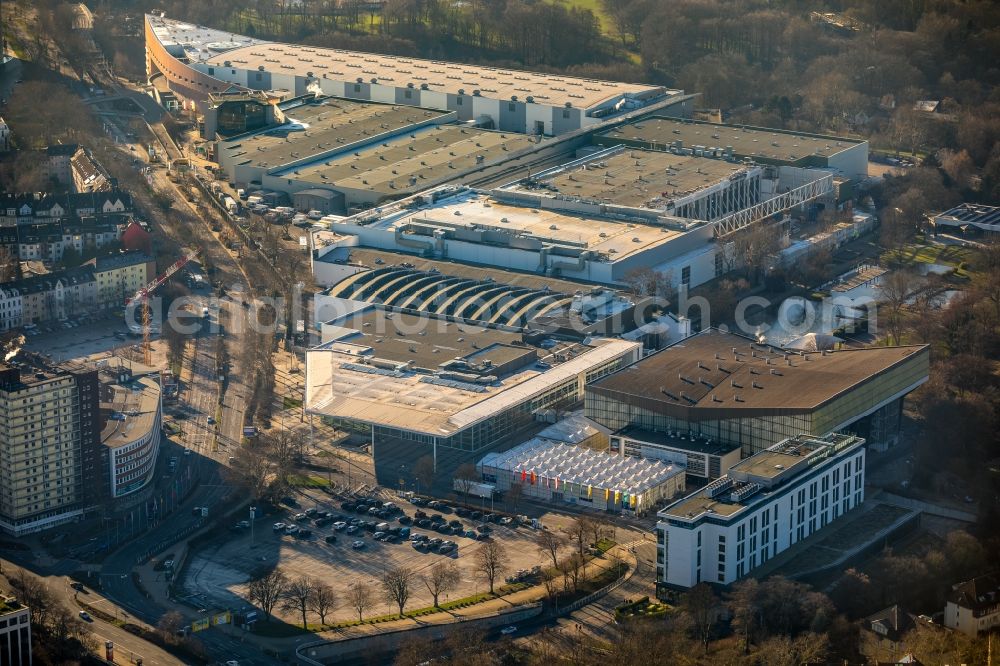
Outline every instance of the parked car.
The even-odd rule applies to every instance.
[[[332,524],[335,530],[340,531],[341,531],[347,528],[349,526],[343,521],[338,521]]]
[[[412,524],[413,520],[413,519],[408,516],[404,515],[402,515],[398,518],[398,522],[403,525],[408,525]]]
[[[285,535],[294,535],[298,533],[300,529],[297,525],[287,525],[285,529]]]
[[[453,520],[448,523],[451,527],[460,527],[462,526],[462,522],[458,520]]]
[[[243,529],[249,528],[251,526],[250,525],[249,521],[244,520],[237,523],[236,522],[236,527]]]
[[[455,548],[455,544],[448,542],[441,544],[437,549],[438,554],[446,554],[452,552]]]
[[[417,522],[417,525],[423,528],[430,528],[431,526],[431,521],[428,519],[422,519]]]
[[[472,539],[476,539],[477,537],[477,533],[473,530],[467,530],[462,534],[466,537]]]
[[[506,636],[511,635],[517,632],[517,627],[513,625],[509,625],[501,629],[501,634]]]
[[[346,533],[351,534],[353,534],[357,532],[359,528],[355,525],[351,525],[346,528]]]
[[[325,542],[329,544],[334,543],[336,542],[337,538],[335,535],[329,535],[324,538]]]
[[[79,617],[85,621],[88,622],[93,622],[93,620],[89,613],[86,611],[82,611],[82,609],[79,613]]]
[[[352,543],[352,548],[355,549],[360,549],[364,548],[365,544],[365,542],[360,540],[357,540]]]
[[[500,518],[499,523],[503,525],[509,525],[513,522],[513,518],[507,516],[503,516],[505,517]]]
[[[294,515],[293,520],[297,522],[302,522],[307,520],[308,516],[304,513],[298,513]]]
[[[272,527],[273,531],[277,532],[282,531],[284,530],[286,526],[285,523],[281,522],[275,522]]]
[[[300,529],[296,532],[295,536],[300,539],[307,539],[311,538],[313,533],[311,529]]]
[[[315,517],[317,515],[318,511],[315,507],[311,507],[304,512],[306,516],[310,517],[311,518]]]

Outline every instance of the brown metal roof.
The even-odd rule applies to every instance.
[[[777,347],[758,344],[743,336],[709,329],[668,347],[588,386],[587,390],[602,395],[634,397],[651,408],[680,415],[696,410],[699,418],[723,418],[763,413],[776,414],[806,413],[853,387],[907,360],[929,351],[926,345],[848,349],[825,352],[789,352]]]

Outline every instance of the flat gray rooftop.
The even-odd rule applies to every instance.
[[[455,177],[482,164],[487,164],[537,145],[533,137],[507,132],[506,133],[452,125],[419,128],[412,133],[406,133],[345,153],[279,172],[280,176],[321,185],[369,191],[385,195],[392,195],[418,191],[438,182]]]
[[[283,111],[289,122],[278,127],[220,142],[218,151],[227,153],[233,162],[271,169],[346,146],[441,116],[442,112],[413,107],[351,101],[337,98],[328,98],[318,103],[305,103]]]
[[[591,160],[541,175],[533,181],[544,183],[540,186],[520,184],[508,189],[538,192],[542,187],[555,194],[632,207],[661,208],[671,199],[684,196],[711,187],[746,169],[744,165],[716,159],[674,154],[667,152],[636,149],[626,149],[611,155],[596,156]]]
[[[477,230],[492,230],[502,234],[515,235],[557,245],[592,251],[606,256],[608,261],[619,261],[631,255],[660,246],[683,234],[663,226],[628,223],[608,217],[600,217],[545,208],[530,208],[504,203],[483,192],[467,190],[417,209],[401,208],[388,210],[371,226],[383,229],[402,229],[411,224],[447,228]]]
[[[401,88],[412,82],[417,89],[424,85],[431,91],[456,95],[461,91],[470,96],[477,90],[489,99],[508,100],[515,96],[522,101],[531,96],[538,104],[561,107],[567,104],[586,110],[626,97],[652,99],[679,92],[653,85],[616,82],[430,60],[263,41],[147,14],[155,36],[164,44],[182,44],[189,53],[200,55],[191,59],[213,66],[223,66],[226,61],[244,70],[256,70],[261,66],[266,71],[305,76],[309,71],[320,77],[353,82],[359,78]]]
[[[535,348],[521,345],[521,334],[497,329],[445,321],[426,316],[389,312],[379,309],[370,309],[355,314],[337,322],[337,326],[357,330],[359,334],[343,340],[352,344],[370,346],[376,357],[399,362],[413,361],[417,367],[433,368],[454,358],[473,356],[486,349],[490,350],[489,357],[495,364],[500,365],[522,357],[534,359]]]
[[[685,149],[697,145],[724,149],[730,145],[736,158],[748,157],[786,162],[796,162],[809,156],[828,158],[864,142],[852,139],[778,130],[692,121],[657,116],[638,120],[604,132],[597,137],[598,144],[605,140],[619,140],[644,144],[654,144],[661,149],[681,140]]]

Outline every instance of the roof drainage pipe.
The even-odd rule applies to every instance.
[[[440,258],[445,258],[447,255],[446,230],[442,229],[435,229],[433,233],[434,241],[434,245],[436,256]]]
[[[539,251],[539,263],[536,271],[540,273],[546,273],[548,269],[548,257],[552,246],[544,245]]]

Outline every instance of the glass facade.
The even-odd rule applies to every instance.
[[[221,104],[217,111],[217,131],[226,135],[237,134],[264,127],[267,122],[267,111],[264,105],[255,101],[228,101]]]
[[[717,442],[742,446],[744,456],[751,455],[787,438],[802,434],[821,436],[834,430],[843,429],[877,406],[927,378],[929,367],[929,355],[925,352],[912,356],[904,362],[846,391],[812,411],[799,414],[777,414],[740,417],[740,410],[732,410],[732,417],[700,420],[685,420],[645,406],[655,404],[642,396],[587,390],[585,398],[585,415],[615,432],[629,426],[657,432],[676,431],[704,436]],[[880,440],[893,437],[899,420],[881,416],[873,426],[877,428]],[[782,406],[776,405],[770,411],[778,411]],[[697,415],[697,407],[689,411]],[[890,409],[896,401],[889,402]]]
[[[596,393],[588,391],[585,398],[585,416],[614,431],[631,426],[657,432],[677,431],[705,436],[717,442],[742,446],[744,455],[750,455],[784,439],[803,433],[816,434],[813,430],[812,415],[808,414],[689,421]]]

